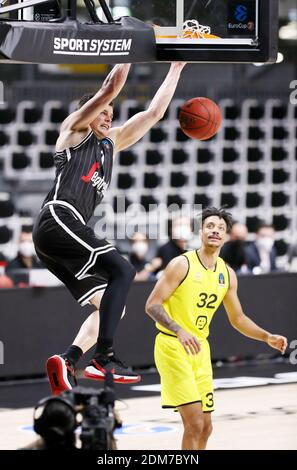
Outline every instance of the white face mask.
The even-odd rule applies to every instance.
[[[19,252],[22,256],[26,257],[30,257],[34,255],[35,253],[34,245],[33,242],[28,241],[24,241],[20,243],[19,248]]]
[[[258,238],[256,243],[257,243],[258,248],[264,250],[262,251],[270,252],[274,244],[274,242],[273,238],[269,237],[262,237]]]
[[[131,247],[131,250],[132,252],[140,257],[144,257],[148,250],[148,244],[144,241],[138,241],[134,243],[133,243]]]
[[[189,226],[187,225],[178,225],[174,227],[172,233],[172,238],[176,240],[182,240],[187,241],[191,239],[193,234]]]

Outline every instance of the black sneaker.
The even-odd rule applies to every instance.
[[[86,368],[84,373],[85,377],[97,380],[105,380],[105,376],[108,371],[112,372],[113,376],[114,383],[136,383],[141,380],[141,376],[133,372],[131,368],[127,366],[113,355],[111,356],[100,355],[93,359],[90,363]]]
[[[47,374],[49,379],[51,390],[54,395],[59,395],[65,391],[70,390],[77,385],[74,368],[67,358],[62,355],[54,355],[47,360],[46,366]]]

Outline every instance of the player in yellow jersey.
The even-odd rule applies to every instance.
[[[161,378],[161,389],[162,407],[177,408],[181,415],[184,428],[182,449],[193,450],[205,449],[212,430],[211,413],[214,409],[212,369],[209,344],[207,340],[211,319],[223,300],[231,325],[245,336],[265,342],[270,346],[284,353],[288,343],[285,337],[267,332],[254,323],[243,311],[237,295],[237,278],[235,273],[219,256],[220,250],[232,225],[232,216],[222,209],[208,208],[202,212],[201,248],[177,257],[170,262],[147,300],[146,307],[147,314],[154,319],[159,330],[155,343],[155,362]]]

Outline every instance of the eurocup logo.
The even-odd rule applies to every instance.
[[[242,5],[238,5],[235,9],[235,16],[236,20],[242,22],[247,20],[248,16],[248,9],[246,6]]]

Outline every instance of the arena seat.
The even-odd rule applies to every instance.
[[[179,128],[177,128],[176,131],[176,135],[175,137],[177,142],[185,142],[190,140],[189,137],[186,136],[183,131]]]
[[[16,116],[16,112],[14,108],[12,108],[9,104],[5,102],[6,103],[0,103],[0,125],[6,125],[11,123],[15,121]]]
[[[235,162],[240,159],[240,154],[235,148],[231,147],[223,147],[222,152],[222,162],[225,163],[231,163]]]
[[[256,169],[252,169],[248,170],[248,175],[247,180],[249,185],[256,185],[260,184],[264,182],[265,177],[264,173],[260,170]]]
[[[145,164],[147,165],[151,165],[155,166],[162,163],[164,160],[164,155],[160,152],[158,150],[154,150],[150,149],[152,150],[147,150],[145,154]]]
[[[257,192],[250,192],[246,193],[246,200],[245,204],[247,208],[255,208],[260,207],[263,201],[263,197]]]
[[[289,181],[290,175],[288,172],[281,168],[274,168],[272,172],[272,183],[276,185],[277,184],[281,184],[286,183]]]
[[[46,102],[44,106],[43,119],[44,122],[50,124],[58,124],[62,122],[67,116],[68,115],[68,111],[61,101],[57,100],[51,100]]]
[[[240,130],[238,127],[234,126],[228,126],[230,127],[225,127],[224,132],[224,137],[226,141],[234,141],[240,138]]]
[[[129,149],[129,150],[124,151],[120,152],[119,157],[119,164],[122,166],[130,166],[136,163],[137,159],[136,155],[134,151]]]
[[[273,147],[272,146],[270,156],[271,154],[271,160],[277,162],[287,160],[288,156],[288,154],[287,150],[283,147]]]
[[[179,188],[187,185],[188,179],[187,175],[180,171],[178,172],[172,172],[170,176],[170,186],[174,188]]]
[[[128,189],[134,186],[135,180],[132,176],[126,173],[119,173],[118,176],[117,185],[119,189]]]
[[[168,136],[168,135],[162,128],[158,127],[151,129],[149,139],[152,143],[159,143],[164,141],[167,140]]]
[[[281,207],[285,206],[288,202],[288,196],[285,192],[281,191],[273,191],[271,194],[271,203],[272,207]]]
[[[251,163],[254,162],[258,162],[264,159],[264,154],[263,150],[259,147],[256,147],[252,146],[254,147],[249,147],[247,150],[247,161]]]
[[[43,112],[41,107],[37,105],[34,101],[26,100],[18,103],[17,110],[17,122],[21,124],[35,124],[41,121]]]
[[[238,202],[238,198],[232,193],[221,193],[220,205],[221,207],[225,206],[229,208],[232,208],[236,206]]]
[[[207,186],[209,186],[213,181],[213,174],[212,174],[207,171],[201,171],[196,174],[196,183],[198,187]]]
[[[282,126],[274,126],[272,130],[272,135],[274,140],[283,140],[288,138],[288,132],[286,128]]]
[[[272,119],[281,120],[285,119],[287,117],[288,109],[286,105],[282,103],[278,104],[273,105],[272,110]]]
[[[202,164],[208,163],[213,161],[214,157],[214,154],[210,149],[206,148],[199,148],[197,151],[197,163]]]
[[[237,183],[239,179],[239,175],[235,172],[232,170],[223,170],[222,175],[222,185],[224,186],[228,186],[233,185]]]
[[[35,142],[36,144],[36,136],[33,134],[29,128],[18,129],[16,136],[16,144],[22,147],[25,147],[33,145]]]
[[[265,134],[264,130],[260,127],[252,126],[250,126],[248,130],[248,139],[252,141],[262,140],[265,138]]]
[[[146,188],[151,189],[159,187],[161,184],[162,180],[161,176],[160,176],[155,173],[152,172],[148,173],[144,173],[143,185],[145,189]]]
[[[203,207],[211,206],[213,204],[212,199],[205,194],[195,194],[194,197],[194,204],[199,204]]]
[[[2,147],[10,143],[10,135],[5,132],[6,131],[0,130],[0,147]]]

